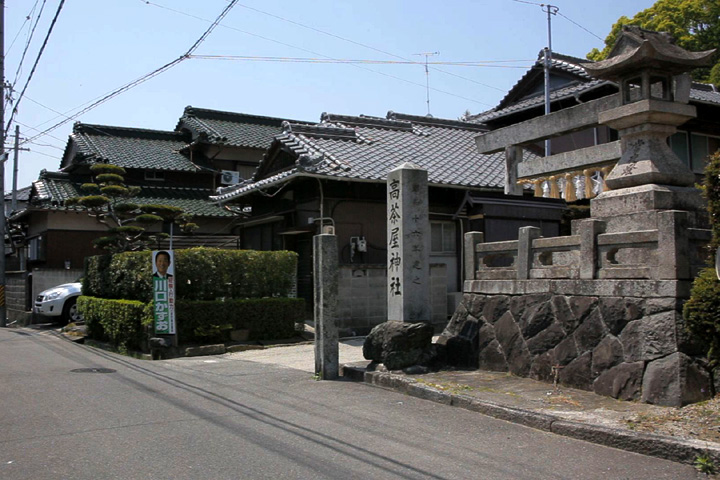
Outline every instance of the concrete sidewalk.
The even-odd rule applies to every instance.
[[[340,340],[341,375],[346,379],[361,382],[455,407],[466,409],[534,428],[591,442],[692,465],[699,456],[706,455],[720,466],[720,444],[674,436],[667,436],[639,433],[632,430],[628,419],[638,415],[648,417],[668,412],[668,408],[633,402],[620,401],[585,391],[572,389],[497,372],[452,370],[413,375],[406,374],[400,371],[386,372],[366,370],[369,362],[362,357],[363,337]],[[308,343],[226,354],[233,358],[288,367],[314,373],[314,344]]]

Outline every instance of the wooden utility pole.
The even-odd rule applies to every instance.
[[[2,240],[2,251],[0,255],[0,327],[6,327],[7,323],[6,300],[5,302],[6,272],[5,242],[6,226],[5,193],[4,183],[5,179],[4,169],[7,156],[5,149],[5,131],[4,120],[5,116],[4,107],[5,91],[4,62],[5,58],[4,53],[4,12],[5,4],[4,0],[0,0],[0,196],[3,200],[3,213],[0,219],[0,237]]]

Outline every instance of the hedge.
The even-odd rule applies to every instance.
[[[231,330],[247,329],[250,333],[249,340],[266,340],[292,337],[295,333],[295,323],[302,320],[304,312],[304,300],[295,298],[264,298],[253,299],[218,301],[178,301],[176,308],[178,335],[182,343],[200,343],[212,340],[223,342],[228,341]]]
[[[279,297],[288,296],[292,287],[297,261],[297,254],[289,251],[274,251],[226,250],[206,248],[195,248],[175,251],[175,262],[176,294],[178,299],[203,300]],[[152,275],[151,252],[146,251],[87,257],[83,282],[83,294],[102,298],[125,299],[150,302],[152,294]]]
[[[151,324],[153,319],[151,305],[137,301],[96,298],[96,297],[82,296],[78,297],[77,305],[84,318],[87,329],[87,333],[90,338],[101,341],[107,341],[121,351],[136,350],[141,350],[146,337],[145,332],[146,326]]]
[[[179,300],[176,306],[178,336],[181,344],[204,343],[211,341],[225,342],[229,339],[230,331],[237,329],[249,329],[251,340],[263,340],[293,337],[295,323],[301,320],[304,309],[304,300],[295,298],[263,298],[255,299],[216,301],[197,301]],[[88,335],[92,339],[109,342],[120,350],[141,350],[146,336],[146,328],[152,324],[152,303],[81,296],[78,300],[78,310],[84,314]]]

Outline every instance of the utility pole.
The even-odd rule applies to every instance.
[[[438,51],[436,52],[430,52],[414,54],[420,56],[425,56],[425,62],[426,84],[426,95],[427,111],[427,115],[429,116],[431,115],[430,110],[430,105],[429,82],[429,78],[428,57],[438,55],[441,53]]]
[[[560,9],[555,6],[547,4],[540,4],[543,11],[547,13],[548,33],[548,45],[544,50],[544,86],[545,108],[545,115],[550,114],[550,72],[552,51],[551,20],[551,15],[556,15]],[[546,157],[551,155],[551,140],[547,139],[545,142],[545,155]]]
[[[5,0],[0,0],[0,196],[3,200],[3,213],[0,220],[0,233],[2,241],[2,250],[0,253],[0,327],[7,327],[7,317],[5,296],[6,278],[5,238],[6,230],[5,195],[4,179],[5,181],[4,169],[7,156],[4,145],[5,141],[5,131],[4,122],[5,114],[4,109],[5,89],[4,62],[5,58],[4,53],[4,16]]]
[[[11,209],[11,212],[17,212],[17,188],[18,166],[19,147],[20,129],[19,125],[16,125],[15,130],[14,150],[13,169],[13,177]]]

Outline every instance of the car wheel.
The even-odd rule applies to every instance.
[[[72,297],[65,302],[61,318],[61,322],[64,326],[71,322],[73,323],[82,322],[84,317],[80,314],[77,309],[77,297]]]

